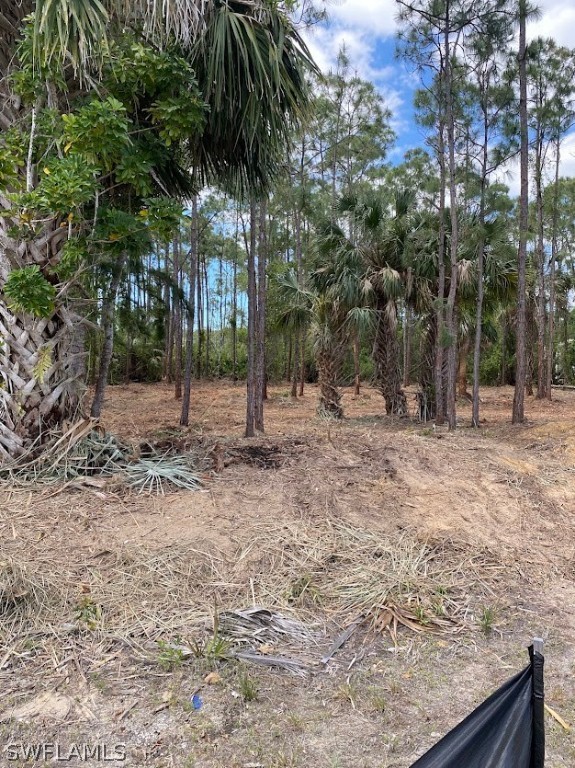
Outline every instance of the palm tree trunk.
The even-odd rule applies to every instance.
[[[10,310],[2,291],[11,270],[36,263],[41,270],[56,262],[66,235],[65,229],[51,223],[37,239],[21,242],[11,237],[8,231],[19,223],[7,216],[0,216],[0,366],[0,462],[18,457],[34,440],[65,419],[72,420],[78,415],[84,390],[86,356],[84,346],[84,331],[80,319],[61,301],[51,316],[46,318],[35,318]],[[10,102],[0,105],[3,119],[8,122],[11,110]],[[12,205],[0,191],[0,209],[8,210]]]
[[[420,390],[418,394],[419,408],[419,417],[421,421],[426,422],[435,419],[437,400],[435,393],[435,367],[437,340],[437,314],[434,312],[430,312],[427,320],[421,348],[421,358],[419,382]]]
[[[406,303],[405,308],[404,326],[403,343],[403,387],[407,387],[410,383],[411,367],[411,346],[412,324],[412,312],[410,307]]]
[[[331,344],[323,342],[320,349],[316,349],[316,353],[318,369],[318,381],[320,392],[319,412],[340,420],[343,416],[343,408],[341,404],[341,395],[338,386],[339,373],[341,362],[341,354],[337,347],[337,343]]]
[[[406,397],[401,385],[400,351],[397,336],[397,311],[394,302],[379,298],[377,307],[379,317],[376,332],[374,348],[376,371],[380,389],[385,401],[386,415],[406,416],[408,413]]]

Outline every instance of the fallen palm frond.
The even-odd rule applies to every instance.
[[[242,643],[252,643],[256,641],[262,644],[271,644],[288,641],[305,644],[316,642],[317,634],[302,622],[266,608],[258,607],[254,607],[244,610],[233,610],[223,611],[219,616],[219,629],[225,636]]]
[[[168,486],[186,490],[196,490],[200,485],[200,478],[190,467],[188,461],[182,457],[159,456],[152,458],[141,459],[131,464],[126,465],[124,469],[125,484],[139,493],[149,492],[159,495],[164,495]]]
[[[39,446],[33,446],[26,456],[18,458],[17,462],[0,468],[0,479],[6,479],[17,485],[59,484],[97,477],[104,478],[121,477],[125,485],[141,493],[147,492],[164,495],[168,489],[196,490],[200,484],[199,475],[190,467],[190,460],[181,456],[153,455],[142,458],[135,457],[133,448],[107,433],[92,419],[83,419],[66,429],[63,434],[56,433],[51,440]]]

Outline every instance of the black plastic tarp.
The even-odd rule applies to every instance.
[[[545,749],[544,724],[543,656],[531,648],[529,649],[531,663],[522,671],[509,680],[425,754],[413,764],[411,768],[543,768]]]

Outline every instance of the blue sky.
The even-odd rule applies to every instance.
[[[406,64],[394,58],[397,6],[395,0],[330,0],[328,4],[329,22],[306,33],[306,40],[316,61],[325,72],[334,67],[339,49],[345,44],[352,68],[362,77],[375,83],[393,114],[393,125],[398,137],[396,149],[390,159],[399,160],[405,150],[422,144],[423,137],[413,118],[412,99],[416,81]],[[575,48],[575,2],[571,0],[540,0],[541,18],[528,24],[528,38],[541,36],[554,38],[559,44]],[[575,130],[566,139],[562,149],[562,162],[561,171],[563,175],[575,176]],[[517,192],[517,175],[511,166],[506,172],[505,180],[513,192]]]

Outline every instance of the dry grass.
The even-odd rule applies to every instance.
[[[154,653],[157,641],[181,641],[197,645],[212,629],[214,610],[223,616],[219,629],[224,637],[240,643],[256,638],[246,626],[247,619],[237,610],[260,605],[280,613],[292,632],[284,631],[286,646],[298,638],[293,627],[301,627],[299,640],[313,646],[317,643],[316,627],[323,626],[323,636],[335,633],[333,629],[359,620],[375,630],[389,630],[396,643],[399,625],[414,631],[459,632],[473,621],[474,609],[489,590],[487,579],[500,571],[484,557],[472,556],[448,544],[431,545],[406,532],[396,538],[329,520],[320,526],[303,522],[258,528],[249,542],[231,555],[208,548],[172,545],[161,551],[126,546],[116,551],[78,552],[75,560],[64,567],[57,554],[32,543],[2,562],[0,573],[1,645],[17,650],[31,634],[65,638],[72,633],[107,646],[115,641]],[[270,642],[269,632],[261,636],[258,643]],[[277,641],[283,640],[276,624]]]
[[[242,387],[203,385],[195,390],[196,423],[188,430],[176,429],[178,408],[167,386],[111,388],[105,427],[138,457],[137,448],[190,453],[206,480],[201,491],[154,496],[83,478],[32,489],[0,487],[0,680],[9,709],[54,689],[73,704],[61,729],[73,741],[78,723],[98,723],[102,734],[152,748],[161,737],[171,752],[149,760],[151,766],[183,765],[190,755],[207,768],[241,768],[247,764],[276,765],[288,754],[294,768],[389,764],[403,768],[525,662],[522,649],[533,635],[542,633],[549,642],[549,705],[571,724],[575,711],[571,690],[575,625],[567,607],[573,600],[573,464],[569,446],[575,400],[568,392],[555,405],[533,404],[535,422],[519,429],[507,426],[511,392],[487,390],[483,410],[489,422],[479,433],[462,428],[456,435],[436,434],[418,424],[384,419],[379,395],[366,389],[359,399],[345,393],[347,420],[329,428],[315,416],[315,392],[293,403],[276,387],[266,407],[267,438],[241,439],[245,392]],[[550,725],[549,768],[570,764],[575,755]],[[242,699],[238,663],[220,661],[234,655],[248,664],[259,694],[252,704]],[[206,707],[190,714],[188,696],[215,666],[223,681],[201,691]],[[35,742],[45,735],[42,712],[28,718],[29,725],[9,725]],[[55,470],[74,469],[74,454],[62,442]],[[282,669],[295,674],[277,675],[265,667]],[[127,765],[149,764],[141,755]],[[81,440],[74,443],[81,463]]]

